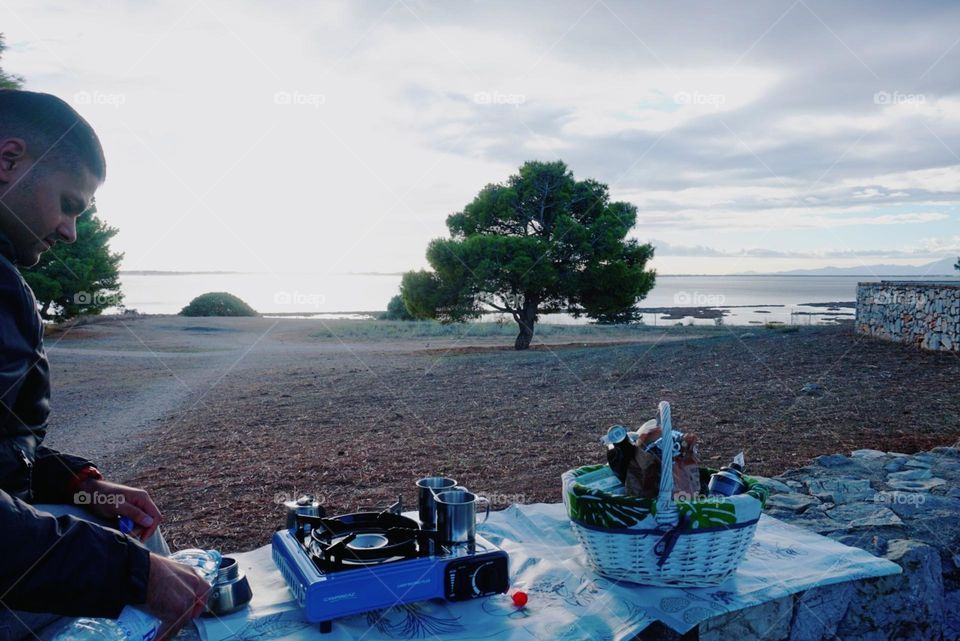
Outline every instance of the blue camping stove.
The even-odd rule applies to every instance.
[[[272,537],[272,557],[309,622],[320,623],[321,632],[331,632],[333,619],[407,603],[436,598],[458,601],[508,592],[509,584],[508,554],[478,535],[474,543],[449,546],[440,544],[435,531],[422,529],[418,521],[401,515],[400,501],[383,512],[364,512],[331,517],[296,515],[294,527],[277,531]]]

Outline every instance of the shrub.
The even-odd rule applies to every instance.
[[[229,316],[258,316],[257,312],[246,303],[234,295],[224,292],[209,292],[196,297],[185,307],[180,312],[181,316],[218,316],[222,317]]]
[[[414,318],[407,309],[401,295],[397,294],[391,298],[388,304],[386,312],[382,313],[377,316],[377,320],[414,320]]]

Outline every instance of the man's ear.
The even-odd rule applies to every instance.
[[[25,143],[22,139],[16,138],[0,139],[0,184],[10,184],[19,176],[27,163],[28,157],[27,148]]]

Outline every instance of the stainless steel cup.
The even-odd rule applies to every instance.
[[[476,506],[478,502],[486,502],[487,506],[485,517],[481,523],[486,521],[490,512],[490,502],[487,498],[476,495],[462,487],[457,487],[451,490],[440,491],[435,494],[437,521],[437,530],[442,544],[453,545],[474,543],[476,534]]]
[[[434,493],[454,488],[457,484],[456,480],[445,477],[427,477],[418,480],[416,484],[418,488],[418,505],[419,519],[421,523],[421,527],[425,529],[435,529],[436,525],[436,507],[434,499]]]
[[[205,614],[212,615],[225,615],[240,609],[249,603],[252,597],[252,593],[249,582],[244,573],[240,570],[236,559],[231,557],[222,557],[220,567],[209,594]]]

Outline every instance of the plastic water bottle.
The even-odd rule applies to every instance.
[[[160,620],[138,608],[126,606],[116,620],[101,618],[79,618],[62,630],[54,637],[53,641],[153,641],[160,627]],[[221,554],[215,550],[185,549],[171,555],[170,559],[193,568],[209,583],[213,583],[220,566]]]

